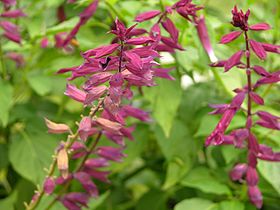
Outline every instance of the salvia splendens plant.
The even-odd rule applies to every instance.
[[[241,149],[247,148],[247,163],[239,163],[230,171],[230,176],[233,181],[240,181],[245,179],[248,187],[248,195],[250,200],[257,208],[261,208],[263,203],[262,195],[258,187],[259,178],[256,167],[259,159],[269,161],[280,161],[280,152],[273,152],[271,148],[264,144],[260,144],[252,130],[253,126],[260,126],[269,129],[280,130],[280,126],[279,117],[260,109],[254,113],[252,109],[252,103],[262,106],[265,100],[257,93],[258,88],[264,85],[276,83],[280,81],[280,70],[271,73],[261,66],[251,64],[251,57],[254,55],[260,59],[265,61],[268,52],[280,54],[280,46],[259,42],[249,37],[249,32],[253,33],[261,31],[269,30],[270,26],[266,23],[260,23],[252,25],[248,25],[248,19],[250,15],[250,9],[245,13],[234,6],[232,13],[232,20],[231,24],[235,27],[239,29],[223,36],[220,43],[225,44],[229,43],[243,35],[244,38],[245,48],[235,53],[227,60],[223,60],[212,64],[213,67],[223,67],[225,72],[229,71],[234,67],[244,70],[247,77],[247,83],[244,87],[234,90],[236,94],[230,104],[226,104],[210,105],[215,109],[211,114],[222,114],[221,119],[214,130],[206,140],[206,146],[213,145],[218,145],[229,144]],[[242,106],[247,96],[246,122],[244,127],[234,130],[229,134],[224,134],[237,111],[245,110]],[[257,81],[253,81],[251,75],[254,73],[260,77]]]
[[[132,132],[135,127],[126,125],[126,118],[131,117],[146,122],[150,121],[149,114],[141,109],[134,107],[128,103],[124,104],[123,101],[133,101],[133,87],[155,86],[154,77],[158,77],[173,80],[169,73],[170,69],[161,68],[155,60],[160,57],[159,52],[165,51],[173,53],[175,49],[183,50],[178,41],[178,31],[173,23],[166,15],[175,10],[184,17],[191,21],[189,16],[196,17],[195,11],[201,9],[190,2],[181,0],[163,12],[157,11],[142,13],[136,17],[136,21],[140,22],[148,20],[159,15],[159,20],[152,28],[146,37],[147,30],[136,28],[137,24],[128,28],[117,18],[111,32],[115,37],[110,45],[103,46],[83,52],[84,63],[79,66],[61,69],[58,73],[72,72],[69,81],[81,77],[86,79],[81,89],[72,84],[68,84],[65,93],[69,97],[81,103],[90,109],[88,116],[83,116],[75,133],[65,124],[57,124],[45,118],[49,133],[69,133],[67,141],[61,143],[57,149],[42,188],[36,191],[30,203],[25,208],[31,210],[36,208],[45,194],[55,194],[54,200],[46,208],[50,209],[55,202],[60,201],[68,210],[78,210],[87,206],[90,197],[98,197],[98,189],[93,179],[109,184],[108,176],[111,172],[104,169],[109,165],[109,161],[120,162],[126,156],[123,152],[125,145],[124,137],[133,140]],[[68,35],[65,40],[61,38],[59,47],[65,48],[70,40],[74,38],[79,29],[93,14],[97,7],[98,1],[94,0],[80,15],[80,21]],[[67,192],[72,180],[77,180],[84,187],[84,192]],[[118,146],[98,146],[102,134]],[[171,38],[161,36],[159,24],[163,26]],[[74,170],[69,170],[69,162],[79,162]],[[60,172],[60,177],[55,177],[56,167]]]

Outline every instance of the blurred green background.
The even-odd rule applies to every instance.
[[[120,164],[115,164],[110,168],[113,172],[110,177],[112,185],[98,184],[102,196],[90,202],[89,209],[102,210],[234,210],[255,210],[254,206],[249,203],[246,192],[246,185],[231,182],[228,176],[229,171],[235,163],[246,161],[246,151],[227,146],[205,148],[203,144],[206,136],[210,134],[220,117],[207,115],[210,110],[207,104],[229,102],[233,95],[232,90],[245,84],[246,80],[244,72],[234,69],[224,75],[223,69],[212,69],[208,66],[210,62],[201,45],[194,27],[175,13],[171,17],[180,31],[180,42],[186,50],[160,59],[166,67],[177,67],[172,73],[177,81],[157,80],[158,86],[144,89],[143,97],[136,90],[134,104],[150,112],[154,120],[151,124],[138,123],[134,132],[135,142],[129,142],[125,152],[129,156]],[[59,49],[54,48],[54,35],[59,32],[70,31],[78,20],[78,15],[91,0],[81,0],[74,4],[67,4],[62,0],[20,0],[20,5],[28,16],[18,20],[24,41],[21,46],[1,40],[2,51],[15,51],[23,54],[26,61],[24,67],[17,68],[13,62],[5,59],[5,64],[10,76],[8,81],[0,80],[0,210],[24,210],[23,202],[31,199],[36,185],[41,183],[45,175],[44,168],[50,164],[52,154],[59,141],[66,137],[49,135],[43,121],[44,116],[56,122],[65,122],[73,126],[84,110],[81,105],[64,96],[67,75],[56,75],[55,72],[61,68],[74,66],[82,63],[80,52],[111,42],[112,36],[106,33],[110,28],[116,15],[128,25],[132,25],[134,17],[142,12],[161,8],[158,0],[101,0],[96,14],[79,32],[76,38],[80,45],[71,53],[66,53]],[[251,9],[250,23],[267,22],[274,28],[265,32],[250,34],[256,40],[280,45],[280,0],[241,0],[237,1],[223,0],[194,0],[194,2],[205,7],[199,14],[204,14],[213,47],[218,59],[226,59],[239,49],[244,49],[242,38],[227,45],[218,44],[222,35],[234,30],[230,24],[232,7],[236,5],[244,10]],[[270,163],[260,161],[258,167],[260,175],[260,188],[263,193],[265,210],[280,210],[280,163]],[[280,100],[279,85],[271,85],[259,88],[259,94],[264,96],[266,104],[261,108],[280,116],[279,104]],[[260,142],[264,142],[280,152],[280,132],[257,128],[254,130]],[[274,54],[269,54],[269,58],[263,63],[255,58],[251,61],[255,64],[261,64],[270,72],[280,69],[280,59]],[[57,8],[64,3],[67,20],[59,24],[56,16]],[[241,112],[234,119],[230,129],[241,127],[245,125],[245,117]],[[50,47],[44,49],[40,48],[40,40],[46,36],[50,41]],[[38,209],[44,209],[45,205],[52,197],[48,195]],[[171,5],[175,0],[162,0],[163,5]],[[138,26],[147,29],[151,26],[151,21]],[[64,209],[58,203],[53,209]],[[82,80],[76,80],[76,84],[81,84]],[[101,141],[107,144],[106,138]],[[254,106],[254,111],[260,108]]]

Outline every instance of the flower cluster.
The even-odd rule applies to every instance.
[[[176,49],[180,50],[184,50],[182,46],[179,44],[178,40],[179,36],[179,32],[170,18],[168,18],[168,15],[175,11],[183,17],[189,21],[193,23],[197,16],[195,12],[203,8],[199,7],[192,3],[192,0],[181,0],[171,6],[167,6],[164,11],[154,10],[142,13],[138,15],[135,19],[136,22],[143,22],[154,18],[159,17],[158,21],[151,27],[150,35],[155,41],[153,44],[158,52],[165,52],[174,53]],[[160,24],[170,36],[171,37],[166,37],[161,35],[161,31]]]
[[[253,25],[248,25],[248,20],[250,13],[250,9],[245,13],[235,7],[232,11],[233,16],[231,24],[240,29],[223,36],[220,43],[225,44],[229,43],[236,39],[243,34],[246,46],[246,50],[241,50],[235,53],[227,60],[223,60],[212,64],[213,67],[223,67],[225,72],[229,71],[234,67],[244,70],[247,76],[247,85],[242,88],[234,90],[236,94],[230,104],[225,104],[211,105],[215,109],[211,114],[221,114],[222,117],[215,129],[206,140],[206,146],[213,145],[229,144],[233,145],[237,148],[247,148],[248,152],[247,159],[247,163],[239,163],[233,168],[230,174],[232,180],[236,181],[245,178],[248,186],[248,195],[251,201],[257,208],[261,208],[263,202],[261,193],[258,187],[258,175],[256,167],[258,159],[270,161],[280,161],[280,152],[273,152],[269,146],[259,143],[252,131],[252,126],[259,126],[270,129],[276,130],[280,130],[280,118],[266,111],[260,111],[252,112],[252,103],[259,105],[264,105],[264,99],[256,93],[259,86],[276,83],[280,81],[280,71],[270,73],[260,66],[256,65],[251,65],[251,57],[254,53],[260,60],[266,60],[268,52],[280,54],[280,46],[259,42],[253,39],[249,39],[248,32],[269,30],[270,26],[265,23],[260,23]],[[226,136],[225,132],[237,111],[241,110],[241,107],[245,100],[247,95],[247,107],[246,112],[247,119],[244,127],[234,130]],[[253,82],[250,74],[255,73],[260,77],[257,81]],[[245,62],[241,61],[243,57]]]
[[[159,20],[154,24],[149,33],[145,29],[137,28],[137,24],[127,28],[120,20],[116,19],[111,31],[115,36],[111,44],[86,51],[82,55],[85,62],[79,66],[60,69],[58,73],[72,72],[68,82],[81,77],[87,79],[80,88],[72,84],[67,85],[65,94],[91,110],[88,116],[83,116],[75,133],[65,124],[58,124],[46,119],[46,123],[50,133],[70,133],[66,142],[62,142],[56,151],[55,159],[50,167],[48,175],[45,180],[43,188],[36,192],[31,202],[27,207],[28,210],[35,209],[44,194],[53,194],[58,187],[62,189],[56,193],[56,201],[60,201],[67,209],[74,210],[86,207],[89,198],[98,196],[98,188],[93,180],[98,180],[107,183],[110,172],[106,168],[110,161],[120,162],[126,155],[122,153],[126,145],[123,138],[133,139],[132,133],[135,126],[127,127],[126,118],[132,117],[145,122],[151,121],[148,113],[127,103],[123,105],[123,101],[130,101],[134,98],[133,87],[155,86],[154,76],[171,80],[175,80],[169,73],[170,69],[161,68],[155,60],[160,57],[160,52],[167,52],[174,53],[175,49],[183,50],[178,41],[179,33],[174,24],[167,16],[175,10],[185,18],[193,23],[196,17],[196,11],[202,8],[197,7],[190,1],[182,0],[170,7],[166,7],[166,11],[153,11],[142,13],[136,17],[135,22],[142,22],[159,16]],[[65,47],[78,31],[81,25],[85,23],[92,15],[96,9],[98,1],[94,0],[80,15],[80,21],[68,35],[66,40],[57,35],[57,47]],[[85,192],[67,192],[72,180],[76,180],[81,183]],[[98,146],[101,136],[104,136],[117,146]],[[73,170],[69,170],[69,161],[79,160],[80,164]],[[170,37],[161,36],[160,24],[167,31]],[[60,176],[56,178],[54,174],[56,167],[60,172]],[[46,39],[41,44],[45,46]],[[55,203],[51,202],[48,208]]]
[[[72,76],[67,80],[71,81],[79,77],[87,78],[81,89],[72,84],[68,84],[65,93],[69,97],[81,103],[86,107],[90,107],[92,112],[87,116],[83,116],[76,133],[74,134],[67,125],[54,123],[46,119],[46,123],[50,133],[61,133],[70,132],[67,142],[62,142],[56,152],[56,159],[50,170],[51,172],[56,165],[62,175],[56,178],[51,174],[47,177],[44,183],[44,187],[40,192],[36,193],[28,209],[34,209],[43,193],[52,194],[55,189],[55,186],[60,185],[64,188],[68,186],[72,179],[79,181],[85,190],[85,192],[73,192],[65,194],[58,192],[58,198],[67,209],[81,209],[82,206],[86,206],[88,198],[98,196],[98,190],[92,179],[108,183],[109,181],[107,177],[110,172],[101,169],[108,166],[110,161],[122,161],[125,144],[124,138],[133,139],[132,132],[135,128],[126,126],[126,118],[131,117],[147,122],[151,120],[148,113],[129,104],[122,104],[123,99],[131,100],[133,97],[132,87],[155,86],[154,77],[160,77],[168,79],[172,79],[167,70],[158,68],[158,63],[153,60],[159,57],[158,52],[154,50],[154,39],[148,36],[141,36],[142,30],[137,29],[135,24],[128,28],[120,21],[117,19],[111,32],[116,37],[110,45],[104,46],[89,50],[83,53],[84,62],[82,65],[70,68],[61,69],[58,73],[72,72]],[[102,134],[118,146],[97,146]],[[77,159],[81,160],[81,164],[73,171],[69,171],[69,163],[70,159],[74,160]],[[96,140],[92,140],[94,136]]]
[[[16,0],[1,0],[1,1],[3,5],[3,9],[0,15],[1,19],[0,22],[0,26],[3,30],[3,32],[2,36],[9,40],[18,44],[21,44],[21,37],[19,27],[10,20],[15,19],[26,16],[21,9],[14,9],[14,8],[16,4]],[[15,52],[8,52],[6,55],[7,58],[12,60],[15,61],[18,67],[22,66],[24,63],[23,56]]]

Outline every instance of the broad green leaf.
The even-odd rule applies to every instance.
[[[273,187],[279,194],[280,196],[280,181],[279,177],[280,171],[280,163],[273,163],[265,161],[259,161],[258,165],[258,169],[262,175]]]
[[[166,210],[166,200],[167,198],[163,191],[156,190],[151,190],[142,197],[139,200],[137,204],[136,210],[145,210],[149,209],[154,210]]]
[[[206,193],[210,193],[220,195],[221,195],[225,194],[230,196],[231,192],[227,185],[220,183],[218,179],[211,175],[209,169],[203,167],[199,167],[190,171],[184,178],[180,183],[184,186],[195,188],[200,190]]]
[[[34,127],[33,130],[21,131],[21,134],[16,135],[12,136],[12,141],[10,147],[9,154],[9,158],[12,165],[15,170],[21,175],[35,184],[41,183],[45,175],[45,173],[43,169],[48,167],[51,162],[53,153],[56,147],[58,142],[56,141],[54,136],[48,135],[45,130],[37,128],[36,124],[33,123],[31,126]]]
[[[35,92],[41,96],[43,96],[49,93],[52,89],[52,82],[53,82],[48,76],[40,75],[31,75],[29,76],[28,77],[28,81],[30,85]]]
[[[0,123],[4,126],[6,126],[8,122],[9,117],[9,113],[13,103],[13,97],[12,99],[13,93],[13,87],[8,83],[1,80],[0,81],[0,97],[1,101],[0,106]]]
[[[151,88],[146,88],[144,94],[147,99],[151,102],[152,106],[152,115],[162,128],[164,132],[165,136],[169,137],[171,130],[172,126],[175,117],[181,100],[182,94],[182,90],[179,81],[159,80],[157,81],[158,85],[158,86]]]
[[[245,205],[239,201],[235,200],[231,200],[233,201],[224,201],[219,204],[219,210],[245,210]]]
[[[186,126],[181,122],[175,119],[169,138],[165,137],[165,136],[161,128],[158,126],[155,131],[157,141],[167,161],[168,161],[167,174],[165,182],[163,188],[166,189],[172,186],[182,179],[183,177],[188,171],[192,166],[193,162],[193,158],[196,150],[195,147],[195,143],[190,135]]]
[[[182,201],[175,206],[174,210],[215,210],[213,209],[217,210],[217,204],[214,203],[209,200],[207,200],[199,198],[192,198],[190,199],[186,199]]]
[[[173,186],[184,177],[187,172],[188,172],[189,169],[190,168],[185,166],[184,162],[182,162],[183,161],[179,159],[178,162],[173,161],[168,163],[167,171],[166,176],[165,183],[164,181],[163,189],[165,190]],[[181,162],[181,165],[180,163]]]

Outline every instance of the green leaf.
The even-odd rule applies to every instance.
[[[233,201],[224,201],[219,204],[219,210],[243,210],[245,209],[245,205],[239,201],[235,200],[231,200]]]
[[[190,198],[192,199],[187,199],[182,201],[175,206],[174,210],[212,210],[217,209],[217,204],[214,203],[208,200],[203,199],[199,198]]]
[[[52,89],[52,81],[49,77],[41,75],[32,75],[28,76],[28,81],[30,85],[35,92],[41,96],[43,96],[49,93]]]
[[[33,128],[33,130],[29,129],[26,131],[21,131],[21,135],[16,135],[12,136],[12,142],[10,146],[9,154],[9,158],[12,165],[15,170],[21,175],[35,184],[41,183],[45,176],[45,173],[43,169],[48,167],[51,162],[54,151],[58,143],[53,136],[47,134],[45,130],[37,128],[39,127],[34,123],[29,122]]]
[[[164,132],[165,136],[169,136],[175,116],[176,116],[179,105],[181,100],[182,94],[182,89],[179,81],[159,80],[157,82],[158,86],[151,88],[146,88],[144,93],[145,97],[152,103],[153,116],[162,128]]]
[[[8,122],[9,116],[9,112],[12,106],[13,102],[13,90],[12,86],[8,83],[1,80],[0,81],[0,97],[1,101],[0,106],[0,121],[3,126],[6,126]]]
[[[238,148],[232,147],[234,146],[226,145],[221,148],[222,153],[226,163],[227,164],[231,163],[235,161],[240,157],[240,153],[244,152]]]
[[[145,210],[149,209],[154,210],[167,210],[166,205],[165,203],[167,198],[165,194],[161,191],[157,190],[150,190],[150,191],[140,198],[137,205],[136,210]]]
[[[177,162],[173,161],[169,163],[168,164],[166,178],[163,186],[163,190],[167,190],[169,188],[173,186],[183,178],[188,171],[189,169],[189,167],[186,167],[183,162],[179,159],[180,162],[182,162],[181,164]]]
[[[193,139],[189,133],[188,128],[181,122],[175,119],[169,138],[165,137],[164,133],[160,126],[156,127],[155,133],[157,141],[168,163],[167,173],[165,182],[163,188],[166,189],[172,186],[182,179],[192,166],[193,162],[193,158],[195,154],[196,149],[195,148],[195,143]]]
[[[182,181],[181,184],[184,186],[195,188],[200,190],[206,193],[210,193],[220,195],[221,195],[225,194],[230,196],[231,192],[227,185],[220,183],[215,177],[211,175],[209,169],[203,167],[199,167],[190,171],[185,177]]]
[[[8,148],[7,144],[0,144],[0,170],[8,166],[9,162],[8,155]]]
[[[258,165],[258,169],[262,175],[273,187],[278,193],[280,196],[280,181],[279,177],[280,171],[280,163],[273,163],[265,161],[259,161]]]
[[[17,193],[16,191],[14,192],[8,197],[4,199],[1,199],[0,202],[0,209],[7,210],[15,210],[14,204],[17,198]]]

